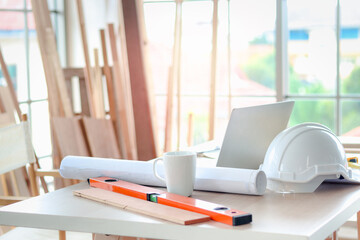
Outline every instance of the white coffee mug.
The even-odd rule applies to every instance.
[[[196,158],[197,156],[195,152],[185,151],[176,151],[174,152],[170,152],[164,153],[163,157],[157,158],[153,163],[153,172],[156,178],[162,181],[166,184],[168,192],[177,194],[185,196],[189,196],[192,194],[194,186],[196,174]],[[165,175],[165,179],[158,175],[156,168],[158,161],[163,161],[164,165]]]

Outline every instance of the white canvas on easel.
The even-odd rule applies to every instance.
[[[227,128],[222,145],[216,167],[226,167],[250,169],[258,169],[261,164],[262,164],[268,147],[276,135],[286,128],[294,105],[294,101],[287,101],[283,102],[257,106],[233,109]]]

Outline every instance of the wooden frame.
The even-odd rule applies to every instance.
[[[12,188],[15,189],[14,196],[10,196],[9,189],[9,184],[10,182],[6,180],[5,174],[1,175],[1,179],[3,191],[5,196],[0,196],[0,205],[7,205],[15,203],[19,201],[25,200],[30,197],[39,196],[39,187],[36,178],[39,177],[49,176],[50,173],[54,177],[61,177],[58,171],[54,170],[46,171],[38,171],[35,166],[36,162],[32,162],[33,158],[31,160],[31,155],[29,155],[29,151],[25,151],[26,155],[29,159],[19,162],[15,165],[11,162],[9,164],[5,169],[10,169],[9,174],[10,172]],[[30,192],[20,192],[21,188],[18,181],[15,176],[15,171],[20,169],[14,166],[18,166],[21,164],[25,164],[22,166],[25,167],[26,165],[28,179],[29,179]],[[17,151],[20,149],[12,148],[12,152],[9,156],[14,156],[15,152],[19,152],[22,160],[24,156],[22,156],[24,151]],[[65,235],[63,231],[59,231],[59,240],[65,240]],[[21,130],[25,130],[29,131],[28,126],[22,126]],[[27,116],[23,115],[22,119],[27,122]],[[32,147],[28,144],[25,144],[27,148]],[[25,180],[24,175],[20,175],[24,178],[21,180]],[[24,137],[23,135],[18,137]],[[25,147],[22,144],[21,147]]]
[[[6,65],[5,62],[1,49],[0,47],[0,66],[4,77],[11,94],[11,98],[14,104],[14,105],[16,111],[19,118],[23,115],[22,114],[19,107],[19,104],[15,104],[16,103],[18,103],[17,96],[16,98],[15,90],[13,86],[13,81],[12,83],[11,78]]]
[[[85,25],[85,21],[83,11],[82,0],[77,0],[76,2],[80,27],[82,42],[85,64],[85,84],[88,97],[88,101],[90,113],[90,115],[95,117],[96,115],[96,107],[94,106],[93,89],[93,77],[94,79],[93,73],[91,69],[90,59],[88,51],[88,46],[86,32]]]
[[[181,49],[182,27],[182,0],[176,0],[176,8],[174,38],[174,42],[172,58],[172,64],[169,70],[168,90],[167,103],[166,117],[165,136],[165,144],[164,151],[169,151],[172,147],[172,133],[173,111],[173,99],[175,82],[177,85],[177,144],[176,142],[177,149],[179,149],[180,143],[181,116],[181,89],[180,78],[181,56]]]
[[[134,135],[133,128],[130,127],[131,122],[129,118],[133,116],[132,111],[132,107],[127,98],[125,85],[121,68],[120,64],[119,59],[115,33],[114,26],[113,24],[109,24],[108,27],[111,49],[113,60],[114,76],[113,80],[116,106],[116,128],[120,144],[123,145],[122,152],[125,158],[130,159],[136,159],[137,155],[135,139],[133,137]]]
[[[217,35],[218,23],[218,0],[213,0],[213,19],[212,26],[213,24],[212,43],[212,47],[211,68],[211,75],[210,88],[210,100],[209,121],[209,140],[214,140],[215,120],[216,96],[216,83],[217,53],[217,41],[218,33]]]
[[[116,118],[116,108],[114,92],[113,87],[113,83],[112,70],[109,65],[108,60],[106,42],[105,34],[105,30],[101,28],[100,33],[100,35],[102,48],[103,62],[104,64],[103,71],[106,79],[108,96],[109,106],[109,114],[111,119],[115,120]]]

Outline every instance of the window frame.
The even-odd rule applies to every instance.
[[[19,101],[19,106],[26,106],[29,121],[31,130],[33,133],[32,110],[31,106],[35,103],[48,102],[48,98],[44,98],[34,99],[31,98],[31,88],[37,86],[33,86],[31,82],[30,69],[30,42],[28,20],[28,14],[33,12],[32,10],[27,2],[27,0],[23,0],[23,8],[0,8],[0,14],[3,12],[10,12],[23,13],[24,17],[24,41],[25,47],[26,69],[27,101]],[[66,42],[65,19],[65,13],[64,0],[48,0],[48,2],[52,1],[53,9],[49,9],[51,16],[52,20],[56,20],[53,23],[54,31],[57,38],[57,45],[60,58],[62,64],[66,65]],[[53,156],[49,155],[45,155],[37,156],[39,160],[48,158]]]
[[[288,20],[287,0],[276,0],[276,13],[275,34],[276,38],[275,45],[276,58],[275,56],[276,66],[275,73],[276,77],[275,81],[276,101],[282,101],[290,99],[295,100],[311,100],[315,101],[324,100],[329,100],[334,101],[335,108],[334,110],[335,114],[334,118],[335,126],[335,132],[338,136],[342,134],[342,109],[341,105],[343,100],[355,100],[360,101],[360,95],[352,94],[342,94],[341,91],[340,64],[341,57],[340,52],[340,41],[342,32],[341,23],[341,7],[340,0],[336,0],[336,21],[335,25],[336,41],[336,83],[335,87],[336,89],[334,94],[313,94],[309,95],[293,94],[289,93],[289,75],[288,48],[289,37]],[[144,4],[158,3],[171,2],[175,2],[175,0],[144,0]],[[231,98],[240,97],[230,94],[226,97],[230,98],[229,102],[231,102]],[[193,2],[200,1],[202,0],[182,0],[185,2]],[[208,97],[208,95],[204,96],[201,94],[196,94],[197,97]],[[228,23],[230,27],[230,15],[228,15]],[[272,97],[270,96],[252,96],[255,97]],[[156,96],[161,96],[164,94],[156,94]],[[228,42],[229,48],[232,43]],[[229,5],[231,0],[227,0]],[[187,95],[182,95],[182,97],[187,97]]]
[[[336,0],[336,22],[335,26],[336,40],[336,89],[335,94],[331,95],[317,94],[306,95],[294,94],[290,94],[288,88],[289,83],[288,72],[288,62],[287,58],[288,54],[287,50],[288,42],[288,29],[287,6],[287,0],[277,0],[277,10],[276,33],[276,53],[277,55],[276,60],[277,72],[276,70],[277,94],[277,100],[281,101],[289,99],[296,100],[304,99],[317,101],[318,100],[335,100],[335,131],[336,135],[341,135],[342,123],[342,107],[341,109],[342,100],[356,100],[360,101],[360,95],[350,94],[345,95],[341,93],[340,64],[340,50],[341,28],[341,9],[340,0]]]

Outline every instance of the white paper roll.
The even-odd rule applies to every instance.
[[[60,168],[60,174],[65,178],[84,180],[91,178],[104,176],[118,178],[122,180],[143,185],[165,187],[164,183],[158,180],[153,174],[152,165],[152,161],[139,161],[89,157],[71,156],[67,156],[62,160]],[[211,191],[232,193],[256,195],[263,195],[266,189],[267,182],[265,173],[260,170],[243,169],[235,168],[213,167],[197,167],[196,174],[195,190]],[[157,170],[160,175],[164,176],[164,171],[160,162]]]

